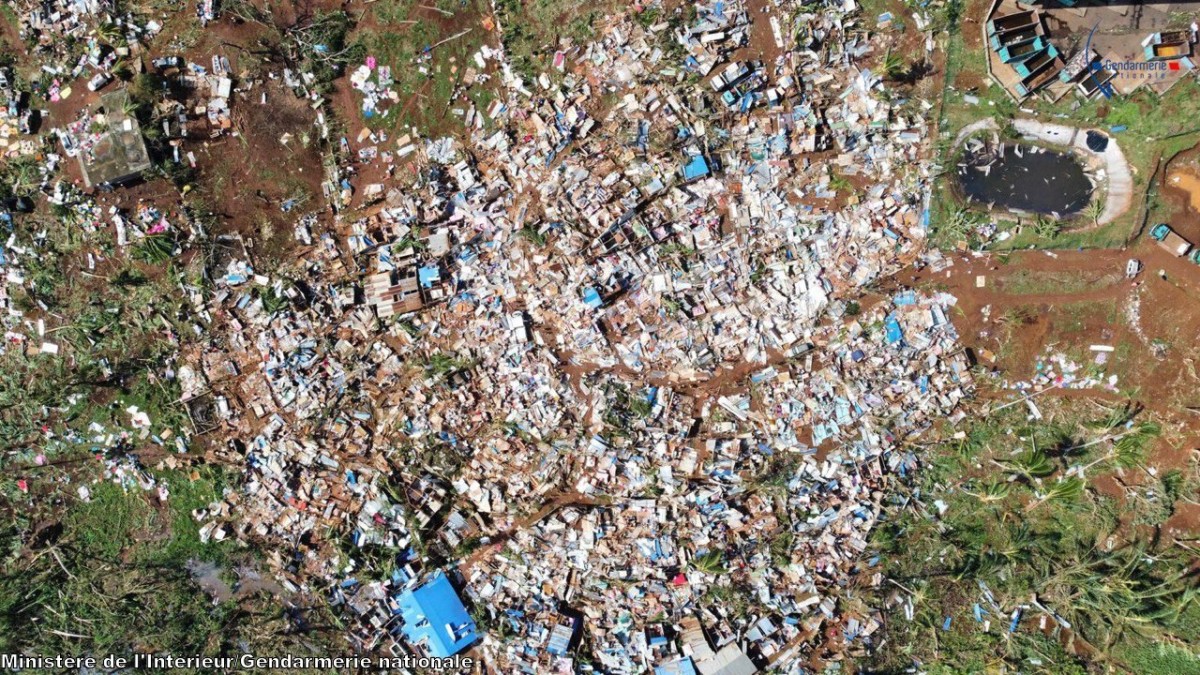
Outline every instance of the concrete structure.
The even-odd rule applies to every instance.
[[[101,127],[95,132],[101,135],[89,152],[79,153],[79,163],[85,183],[88,187],[117,185],[135,180],[145,171],[152,167],[137,120],[127,113],[128,95],[125,89],[121,89],[102,95],[92,123]]]

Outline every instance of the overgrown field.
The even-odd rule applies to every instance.
[[[892,604],[883,647],[875,654],[875,666],[894,672],[918,663],[927,672],[994,672],[1003,665],[1021,672],[1082,673],[1106,669],[1124,672],[1175,674],[1200,672],[1195,646],[1200,635],[1195,543],[1172,538],[1166,526],[1180,509],[1196,502],[1200,479],[1194,459],[1185,467],[1164,470],[1153,452],[1157,443],[1179,443],[1179,438],[1164,438],[1160,425],[1133,406],[1039,399],[1046,419],[1031,422],[1023,405],[1008,406],[968,425],[955,437],[923,450],[927,465],[872,537],[886,579],[875,600]]]

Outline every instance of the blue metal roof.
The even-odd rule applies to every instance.
[[[709,168],[707,162],[703,156],[699,155],[694,155],[683,168],[683,172],[685,180],[692,180],[709,175]]]
[[[443,573],[439,570],[430,580],[417,587],[405,590],[398,598],[399,610],[403,619],[403,631],[407,639],[414,644],[424,641],[428,655],[444,659],[458,653],[477,640],[477,628],[457,594]]]
[[[420,267],[418,271],[419,282],[422,287],[427,288],[431,288],[434,283],[439,280],[439,269],[435,266]]]
[[[595,309],[600,307],[604,304],[598,291],[593,287],[589,287],[584,290],[583,299],[584,303],[590,308]]]
[[[894,315],[889,314],[885,320],[885,334],[886,340],[889,344],[893,344],[901,340],[903,336],[901,327]]]

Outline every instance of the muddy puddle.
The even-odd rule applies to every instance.
[[[1182,192],[1188,206],[1196,213],[1200,213],[1200,170],[1193,166],[1186,166],[1171,171],[1168,175],[1168,183],[1173,187]]]

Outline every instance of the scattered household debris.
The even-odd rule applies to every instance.
[[[881,622],[844,601],[845,582],[870,564],[861,558],[891,478],[915,467],[910,442],[938,422],[960,422],[974,381],[949,316],[955,298],[903,290],[879,298],[872,285],[924,255],[934,168],[926,161],[930,102],[899,98],[863,61],[873,50],[853,2],[772,9],[766,17],[775,49],[752,60],[737,54],[750,43],[752,16],[744,2],[699,4],[693,20],[674,29],[615,16],[597,26],[595,41],[556,52],[533,82],[513,73],[500,47],[481,47],[465,87],[498,67],[504,89],[483,111],[464,104],[465,135],[423,137],[415,130],[333,133],[311,73],[282,69],[270,75],[312,106],[313,136],[323,140],[325,208],[314,210],[291,199],[270,206],[288,216],[302,254],[293,268],[264,268],[240,234],[216,237],[205,285],[180,279],[183,319],[200,340],[179,343],[180,404],[208,407],[204,424],[230,441],[212,454],[246,470],[242,486],[196,512],[203,539],[273,543],[271,566],[287,591],[327,589],[358,648],[448,656],[470,647],[500,671],[570,672],[585,628],[598,666],[609,672],[752,673],[771,665],[794,669],[819,635],[865,645]],[[213,54],[210,66],[161,55],[150,64],[173,84],[161,94],[175,166],[196,165],[188,146],[240,133],[232,114],[258,83],[234,76],[227,58]],[[127,89],[97,79],[101,105],[57,133],[66,155],[80,160],[88,186],[116,186],[149,168],[142,131],[126,109]],[[88,233],[110,230],[118,249],[138,244],[169,260],[181,242],[208,234],[187,209],[99,207],[93,196],[60,181],[45,190]],[[366,119],[395,111],[394,67],[369,57],[348,74]],[[57,54],[54,36],[82,32],[96,3],[60,3],[25,22]],[[112,478],[133,485],[146,477],[132,452],[112,458]],[[159,26],[108,17],[125,30],[128,54]],[[57,101],[87,68],[53,66]],[[13,329],[11,341],[57,355],[55,343]],[[144,438],[154,422],[130,408],[131,427]],[[10,283],[24,283],[16,250],[6,268]],[[112,70],[101,47],[91,76]],[[206,24],[217,19],[213,2],[197,7]],[[187,434],[158,439],[185,452]]]

